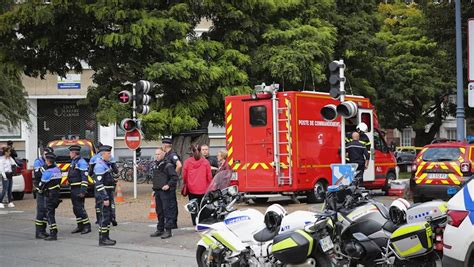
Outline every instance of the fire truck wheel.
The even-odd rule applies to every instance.
[[[385,194],[385,195],[389,195],[388,194],[390,187],[390,182],[394,180],[396,180],[396,175],[394,173],[390,172],[391,173],[388,173],[386,177],[386,181],[384,186],[383,189],[382,189]]]
[[[319,203],[323,202],[325,197],[325,193],[327,189],[327,185],[325,181],[323,180],[321,180],[317,182],[314,187],[314,190],[310,192],[308,192],[307,197],[307,202],[310,203]]]

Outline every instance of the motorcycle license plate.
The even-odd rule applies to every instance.
[[[332,241],[328,235],[327,237],[325,237],[320,240],[319,241],[321,248],[324,251],[322,252],[326,252],[334,247],[334,245]]]
[[[427,177],[429,178],[427,179],[444,179],[448,178],[448,174],[442,173],[428,173]]]

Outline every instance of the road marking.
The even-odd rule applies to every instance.
[[[0,211],[0,215],[15,214],[24,213],[24,211]]]

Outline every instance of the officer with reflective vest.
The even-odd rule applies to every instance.
[[[101,159],[101,154],[102,153],[98,152],[90,159],[89,164],[89,175],[92,177],[94,173],[94,169],[96,162],[100,157]],[[112,171],[115,175],[118,175],[118,169],[115,158],[112,155],[111,158],[110,162],[107,162],[110,167]],[[118,224],[116,220],[116,211],[115,202],[111,204],[112,214],[112,218],[111,222],[113,226],[117,226]],[[95,224],[99,223],[100,212],[100,208],[96,203],[96,220]]]
[[[356,130],[359,134],[360,135],[360,139],[359,142],[365,146],[366,146],[369,154],[371,151],[371,142],[369,138],[366,133],[368,130],[368,125],[363,122],[362,122],[357,125]],[[353,141],[352,137],[352,133],[347,133],[346,136],[346,143]]]
[[[56,154],[52,153],[46,153],[45,156],[46,166],[45,170],[42,174],[40,183],[39,184],[40,193],[44,194],[45,199],[46,213],[47,218],[50,230],[49,236],[44,239],[48,241],[57,240],[57,236],[58,230],[55,218],[55,211],[61,202],[60,198],[60,185],[62,177],[61,171],[55,163]]]
[[[76,218],[77,227],[70,233],[74,234],[77,233],[86,234],[91,232],[91,225],[87,213],[85,209],[85,197],[87,193],[88,185],[88,164],[85,159],[82,158],[80,154],[81,147],[78,145],[73,145],[69,147],[71,162],[68,173],[68,182],[70,186],[71,190],[71,198],[73,209],[74,214]]]
[[[53,153],[53,149],[50,147],[46,147],[42,153],[42,155],[35,160],[33,166],[34,170],[34,174],[33,187],[36,194],[36,221],[35,219],[36,237],[38,239],[43,239],[49,236],[46,232],[46,227],[48,222],[47,219],[46,212],[45,199],[44,194],[40,192],[39,183],[40,185],[41,179],[42,174],[46,169],[45,153]]]
[[[109,236],[110,226],[112,215],[111,205],[114,201],[114,194],[115,182],[111,172],[110,166],[108,163],[111,159],[111,146],[104,145],[99,149],[101,153],[101,158],[97,159],[94,168],[94,175],[96,204],[100,207],[99,228],[99,246],[112,246],[116,244],[116,240],[111,240]]]

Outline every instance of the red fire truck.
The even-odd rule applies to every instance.
[[[328,93],[305,91],[290,91],[278,92],[278,86],[262,86],[250,95],[229,96],[225,98],[226,135],[229,164],[236,173],[233,179],[238,184],[240,192],[244,192],[245,197],[252,199],[256,202],[265,202],[270,197],[287,195],[294,197],[306,194],[309,203],[323,201],[326,188],[331,184],[332,175],[330,164],[341,163],[341,116],[337,117],[338,106],[351,109],[344,123],[346,132],[353,132],[360,121],[369,125],[367,134],[371,142],[371,156],[369,167],[364,174],[364,187],[372,189],[382,189],[388,192],[389,180],[398,178],[398,170],[394,156],[387,145],[379,128],[374,107],[367,98],[359,96],[345,96],[346,103],[333,99]],[[322,114],[323,107],[326,119]]]

